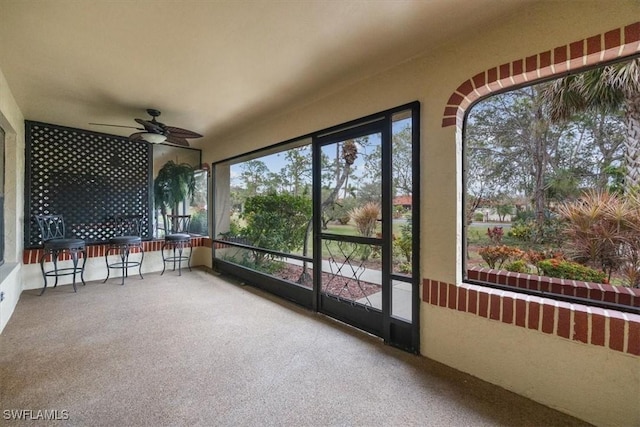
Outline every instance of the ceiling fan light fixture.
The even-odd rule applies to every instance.
[[[156,144],[164,142],[167,138],[165,135],[148,132],[146,132],[141,134],[141,138],[146,141],[150,143]]]

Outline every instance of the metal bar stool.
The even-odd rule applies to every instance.
[[[66,238],[66,232],[63,215],[35,215],[34,217],[39,227],[43,244],[43,253],[39,261],[44,281],[44,286],[41,291],[40,296],[44,293],[47,287],[47,277],[55,277],[54,289],[57,286],[59,277],[69,275],[73,276],[72,284],[74,292],[77,292],[76,283],[76,276],[79,272],[82,284],[86,285],[83,276],[85,264],[87,259],[85,242],[83,239],[71,238]],[[73,267],[58,268],[58,260],[61,253],[68,252],[73,263]],[[53,269],[45,271],[44,264],[45,258],[50,255],[53,262]],[[82,254],[83,263],[80,267],[78,265],[78,254]]]
[[[187,266],[191,272],[190,262],[192,251],[191,236],[189,230],[191,215],[166,215],[169,221],[170,231],[165,237],[164,243],[162,247],[163,269],[161,275],[164,274],[167,262],[173,263],[173,271],[175,271],[177,262],[178,268],[179,276],[181,276],[181,265],[183,261],[187,261]],[[185,248],[189,248],[189,252],[186,256],[184,252]],[[168,252],[165,254],[165,249]]]
[[[128,269],[134,267],[138,267],[138,273],[143,280],[141,270],[144,254],[141,235],[144,218],[142,215],[120,215],[115,217],[116,231],[117,235],[109,239],[109,245],[105,253],[105,260],[107,267],[107,276],[103,282],[104,283],[109,279],[110,269],[120,269],[122,273],[122,281],[121,285],[124,285],[125,277],[128,277]],[[133,252],[140,252],[141,256],[139,260],[130,260],[129,256],[133,248]],[[112,252],[119,254],[119,261],[109,263],[109,256]]]

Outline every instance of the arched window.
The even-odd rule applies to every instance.
[[[464,152],[464,178],[463,223],[465,230],[464,277],[469,282],[566,300],[585,302],[598,306],[637,312],[640,306],[640,202],[636,192],[640,183],[640,60],[635,56],[640,50],[640,23],[628,26],[480,73],[460,86],[451,97],[443,121],[443,126],[458,125]]]

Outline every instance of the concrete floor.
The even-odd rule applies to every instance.
[[[55,410],[67,419],[50,425],[105,426],[459,426],[551,426],[586,425],[580,421],[438,363],[385,345],[378,339],[321,315],[307,311],[249,286],[244,287],[224,278],[195,270],[178,278],[176,273],[146,274],[144,280],[132,275],[122,287],[117,277],[105,283],[91,282],[74,293],[69,285],[47,290],[41,297],[38,290],[24,291],[15,312],[0,339],[0,425],[49,425],[41,421],[11,421],[4,418],[9,410],[28,410],[33,417],[41,410]]]

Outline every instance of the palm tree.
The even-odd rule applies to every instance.
[[[624,187],[626,192],[640,186],[640,58],[605,66],[578,74],[568,76],[554,81],[545,88],[542,95],[547,104],[549,116],[552,121],[566,120],[576,113],[588,110],[595,110],[605,112],[616,112],[623,108],[625,116],[626,133],[625,138],[625,167],[626,171]]]
[[[154,197],[156,207],[160,209],[163,219],[165,230],[167,230],[167,211],[169,208],[174,215],[178,214],[178,210],[179,204],[189,197],[192,198],[195,190],[195,185],[194,170],[192,166],[186,163],[178,164],[172,161],[168,161],[159,171],[157,176],[154,181]]]

